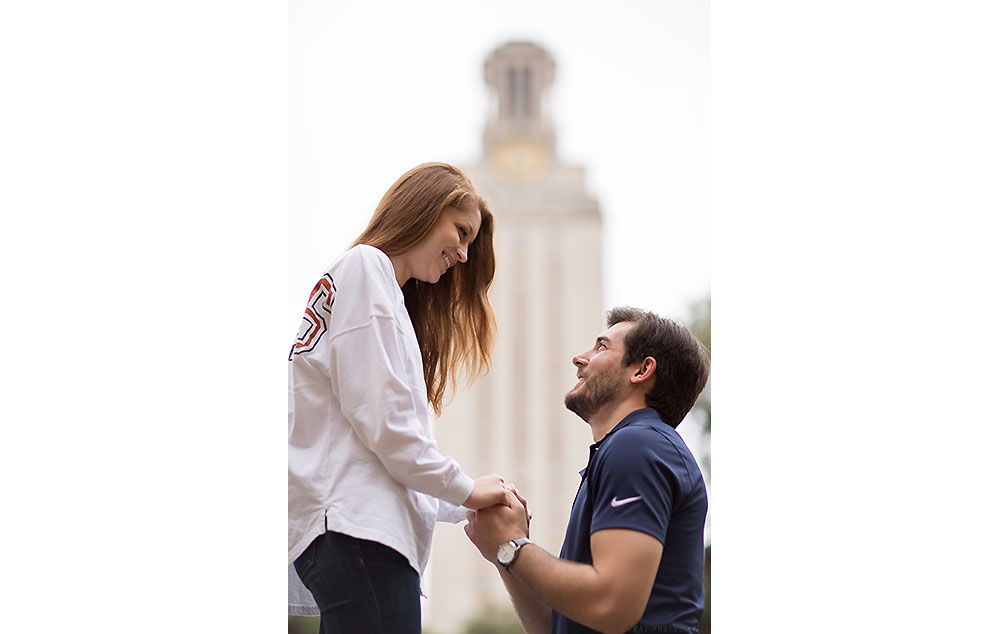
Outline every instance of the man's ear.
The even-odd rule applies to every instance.
[[[630,381],[635,384],[643,383],[652,379],[656,368],[656,359],[648,356],[643,359],[641,363],[637,364],[630,377]]]

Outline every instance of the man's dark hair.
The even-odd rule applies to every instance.
[[[641,362],[646,357],[655,358],[654,384],[646,396],[646,404],[657,411],[663,421],[675,428],[692,408],[707,382],[710,370],[710,360],[708,350],[691,331],[682,325],[651,312],[630,307],[616,307],[607,312],[607,324],[609,328],[620,322],[630,322],[634,324],[624,338],[623,366]]]

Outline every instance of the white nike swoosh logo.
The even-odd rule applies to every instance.
[[[641,499],[641,496],[634,496],[636,497],[627,498],[619,500],[616,496],[610,503],[612,507],[616,507],[633,502],[637,500]]]

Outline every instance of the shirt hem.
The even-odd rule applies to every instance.
[[[327,530],[344,534],[357,538],[376,542],[393,549],[405,558],[413,570],[422,578],[424,572],[419,566],[419,562],[415,561],[413,556],[407,553],[403,544],[388,534],[373,530],[368,527],[362,527],[339,520],[334,522],[328,515],[327,520]]]
[[[297,605],[288,604],[288,615],[299,616],[321,616],[318,607],[313,606],[301,605],[295,604]]]

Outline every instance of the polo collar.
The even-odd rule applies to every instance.
[[[585,477],[593,460],[595,455],[602,445],[612,434],[621,429],[640,422],[653,422],[663,424],[655,410],[647,407],[632,412],[625,417],[600,440],[590,445],[590,449],[587,467],[579,472],[582,477]]]
[[[597,449],[602,444],[615,432],[636,423],[643,422],[662,422],[654,409],[646,407],[632,412],[625,417],[600,440],[590,446]]]

